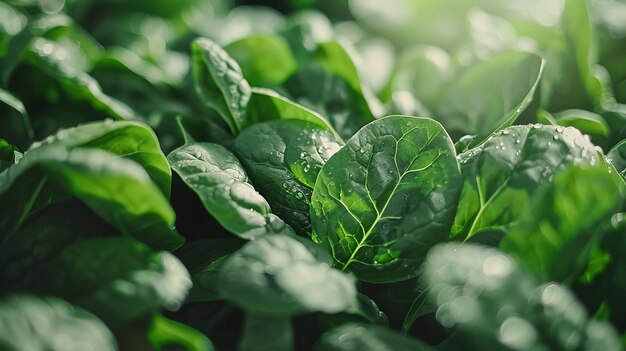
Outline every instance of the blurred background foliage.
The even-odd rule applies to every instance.
[[[1,121],[3,129],[16,131],[4,137],[23,149],[30,140],[45,137],[59,128],[111,114],[115,119],[140,118],[155,128],[166,151],[179,143],[178,136],[171,132],[175,115],[193,119],[213,113],[202,108],[190,93],[189,44],[197,36],[208,37],[224,47],[238,61],[251,85],[269,87],[325,114],[330,119],[340,113],[381,115],[395,113],[431,116],[443,123],[455,140],[464,135],[480,135],[510,110],[520,109],[519,123],[539,122],[575,126],[594,137],[594,142],[607,149],[626,137],[626,108],[620,102],[626,101],[626,69],[623,64],[626,53],[626,2],[621,0],[557,1],[508,1],[482,0],[466,1],[395,0],[386,2],[371,0],[323,0],[273,1],[189,0],[179,1],[13,0],[0,3],[0,76],[3,89],[13,96],[4,96],[2,108],[16,117]],[[315,93],[320,83],[331,84],[337,95],[366,103],[347,106]],[[356,67],[356,72],[350,72],[349,64],[338,63],[338,53],[318,44],[338,41]],[[312,66],[325,66],[320,55],[335,63],[319,73]],[[87,118],[83,110],[86,99],[93,111]],[[509,52],[520,52],[517,57],[501,57]],[[59,116],[53,119],[43,118],[42,114]]]

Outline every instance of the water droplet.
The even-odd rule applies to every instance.
[[[543,124],[537,123],[533,125],[533,128],[538,129],[540,129],[544,126],[542,125]]]
[[[549,148],[552,144],[552,142],[548,141],[547,144],[547,145]]]
[[[613,163],[613,159],[611,157],[607,157],[605,158],[607,163],[611,164]]]
[[[309,171],[310,169],[311,168],[309,164],[306,164],[303,169],[305,173]]]
[[[556,128],[556,131],[559,133],[563,133],[564,129],[565,128],[563,128],[559,126],[559,127]]]
[[[510,133],[510,131],[506,129],[502,131],[502,134],[505,135],[509,135]]]
[[[559,139],[558,135],[554,135],[553,138],[556,142],[557,139],[558,141]]]
[[[282,186],[284,189],[288,189],[289,185],[287,182],[283,182],[282,185]]]
[[[306,153],[305,152],[301,152],[300,154],[300,158],[304,159],[306,157]]]
[[[304,195],[300,192],[296,192],[295,197],[300,200],[302,200],[304,197]]]
[[[521,140],[519,138],[515,140],[516,145],[517,144],[520,144]]]
[[[390,174],[393,174],[394,173],[393,170],[389,169],[391,170],[388,170],[389,175]]]

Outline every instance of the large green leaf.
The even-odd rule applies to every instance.
[[[198,38],[192,44],[192,68],[195,91],[203,104],[217,111],[227,123],[235,136],[241,131],[247,123],[245,110],[251,94],[250,87],[244,77],[240,67],[221,47],[211,40],[204,38]]]
[[[235,151],[260,193],[267,199],[273,212],[290,224],[297,233],[307,236],[310,232],[310,226],[309,207],[311,195],[318,173],[324,164],[341,146],[334,134],[327,129],[308,122],[296,120],[279,120],[257,124],[245,130],[235,141]]]
[[[278,36],[269,34],[257,34],[236,41],[228,44],[224,49],[240,66],[247,81],[254,86],[270,86],[279,85],[293,73],[297,69],[297,64],[292,54],[286,41],[282,38]]]
[[[436,317],[442,325],[449,328],[455,327],[456,333],[450,337],[457,340],[464,350],[589,350],[620,350],[619,340],[613,327],[604,322],[590,320],[583,307],[568,289],[555,283],[542,284],[532,275],[521,269],[513,258],[497,250],[471,244],[448,243],[437,246],[430,251],[424,266],[423,283],[430,288],[428,297],[438,306]]]
[[[525,110],[532,100],[542,74],[544,62],[541,57],[533,53],[517,51],[507,51],[495,55],[470,67],[452,82],[439,102],[437,110],[445,127],[449,130],[459,131],[465,134],[475,134],[476,138],[471,146],[477,145],[494,132],[512,125],[520,114]]]
[[[172,169],[178,173],[181,178],[199,197],[207,211],[226,229],[238,236],[245,239],[251,239],[269,232],[279,232],[285,229],[286,224],[279,218],[271,213],[269,204],[255,189],[250,182],[246,173],[236,157],[229,151],[223,147],[216,144],[203,143],[189,144],[175,150],[168,156]]]
[[[531,196],[542,186],[549,183],[556,172],[567,165],[576,164],[594,164],[600,161],[593,144],[573,127],[547,126],[537,124],[525,126],[512,126],[496,134],[480,146],[459,155],[463,177],[463,189],[454,224],[451,231],[451,236],[458,239],[466,239],[483,230],[506,230],[528,210]]]
[[[19,163],[0,173],[0,227],[6,239],[14,234],[29,216],[36,202],[44,207],[48,198],[58,187],[65,194],[77,197],[95,212],[122,233],[131,235],[155,248],[173,249],[181,245],[184,240],[173,229],[175,215],[167,200],[152,181],[144,169],[133,161],[119,158],[119,156],[101,150],[78,149],[70,150],[60,145],[50,145],[36,148],[26,153]]]
[[[339,268],[352,271],[362,280],[377,282],[388,282],[408,279],[416,275],[416,271],[431,246],[447,239],[461,187],[461,177],[452,142],[440,124],[430,119],[405,116],[391,116],[372,122],[362,129],[339,151],[326,162],[317,179],[311,200],[311,216],[316,240],[324,244],[332,253]]]
[[[335,328],[330,331],[323,334],[317,343],[315,349],[317,351],[395,351],[427,351],[432,349],[417,340],[383,327],[373,325],[354,323],[348,323]]]
[[[116,342],[112,334],[103,323],[91,314],[60,299],[48,297],[42,298],[29,295],[12,295],[0,301],[0,349],[8,351],[82,351],[86,350],[101,351],[112,351],[117,350]]]
[[[583,270],[587,267],[592,247],[597,244],[601,236],[595,235],[601,224],[609,220],[614,213],[618,212],[625,197],[626,191],[622,179],[617,179],[607,171],[607,165],[591,168],[584,168],[572,166],[556,174],[550,184],[534,195],[529,207],[525,209],[519,224],[510,229],[504,237],[500,246],[506,252],[517,258],[524,266],[529,268],[543,278],[549,280],[573,282],[582,274]]]
[[[167,252],[154,252],[147,246],[131,238],[114,237],[84,239],[68,245],[46,264],[27,274],[22,278],[24,286],[41,294],[49,294],[62,297],[92,312],[109,324],[119,324],[149,315],[163,308],[174,310],[181,306],[191,285],[189,274],[183,265],[174,256]]]
[[[309,312],[339,313],[357,305],[357,291],[352,277],[330,267],[331,261],[317,245],[305,243],[307,239],[300,239],[286,235],[264,235],[250,242],[230,257],[223,267],[220,274],[220,287],[223,297],[252,313],[273,316],[281,316],[286,317]]]
[[[158,139],[155,134],[148,126],[141,123],[128,121],[105,121],[85,124],[72,128],[61,130],[40,142],[31,145],[30,150],[46,145],[61,145],[70,149],[79,148],[93,148],[110,152],[134,161],[143,167],[165,195],[169,197],[171,184],[171,171],[166,158],[160,148]]]

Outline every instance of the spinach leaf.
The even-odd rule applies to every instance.
[[[323,243],[332,253],[338,267],[352,271],[362,280],[374,282],[390,282],[408,279],[417,275],[416,271],[431,246],[446,239],[453,218],[459,195],[461,177],[452,142],[440,124],[430,119],[405,116],[390,116],[370,123],[351,138],[346,145],[326,162],[317,179],[311,200],[311,215],[316,241]]]
[[[211,40],[204,38],[198,38],[192,44],[192,67],[195,91],[203,104],[217,111],[226,122],[235,136],[247,125],[245,110],[251,95],[250,86],[244,77],[240,67],[221,47]]]
[[[598,57],[598,52],[596,34],[594,30],[591,15],[588,9],[588,5],[586,0],[566,0],[563,12],[563,16],[561,22],[566,42],[568,59],[573,58],[570,62],[575,65],[578,80],[585,89],[587,97],[592,104],[600,104],[602,95],[602,87],[600,82],[594,75],[594,67],[597,63]]]
[[[463,177],[463,188],[455,220],[450,234],[452,238],[464,240],[483,230],[506,230],[528,210],[530,199],[537,189],[549,183],[557,171],[571,164],[590,165],[597,164],[599,158],[593,144],[577,130],[570,127],[536,125],[512,126],[497,133],[480,146],[459,155]]]
[[[254,86],[267,86],[269,87],[282,84],[297,68],[297,64],[292,54],[286,41],[279,36],[267,34],[257,34],[229,43],[224,49],[240,66],[247,81]]]
[[[145,170],[133,161],[122,159],[110,153],[98,150],[80,149],[69,150],[63,146],[51,145],[36,148],[26,153],[19,163],[0,173],[0,225],[5,239],[12,236],[22,225],[31,213],[35,204],[39,202],[45,205],[47,197],[54,193],[55,187],[61,189],[66,194],[77,197],[96,213],[124,234],[132,235],[155,248],[173,249],[181,245],[184,240],[173,229],[175,215],[167,200],[151,180]]]
[[[316,112],[294,102],[269,89],[261,88],[252,88],[252,94],[248,106],[248,119],[253,123],[258,123],[271,120],[279,119],[292,120],[302,120],[316,125],[322,128],[327,129],[336,135],[337,139],[340,140],[340,137],[325,118]]]
[[[244,239],[253,239],[258,236],[274,231],[279,232],[286,229],[286,224],[279,218],[271,213],[269,204],[255,189],[250,182],[246,173],[236,157],[228,150],[216,144],[204,143],[186,145],[173,151],[168,157],[173,170],[179,174],[181,178],[199,197],[207,211],[227,230]]]
[[[307,236],[310,232],[311,225],[309,211],[310,198],[317,176],[325,162],[342,146],[332,133],[326,129],[308,122],[297,120],[279,120],[261,123],[250,127],[240,134],[235,143],[235,151],[260,193],[267,199],[273,212],[286,221],[298,234]]]
[[[300,240],[287,235],[264,235],[248,243],[241,249],[235,253],[224,263],[219,278],[222,295],[228,300],[249,312],[268,316],[287,317],[308,312],[338,313],[357,305],[357,292],[353,278],[330,267],[331,259],[321,259],[326,255],[318,245],[304,244],[304,239]]]
[[[62,297],[90,311],[109,324],[121,324],[153,313],[163,308],[175,311],[182,304],[191,285],[189,274],[181,263],[174,256],[167,252],[154,252],[147,246],[131,238],[115,237],[104,237],[79,240],[67,246],[45,265],[23,277],[24,286],[41,294],[50,294]]]
[[[83,124],[77,127],[61,130],[40,142],[36,142],[31,145],[30,150],[47,145],[61,145],[70,149],[79,148],[93,148],[113,153],[127,159],[132,160],[141,165],[164,194],[169,198],[171,183],[171,171],[164,154],[161,150],[155,133],[147,126],[139,122],[125,121],[106,121]]]
[[[406,351],[426,351],[431,349],[417,340],[383,327],[367,324],[351,323],[347,323],[333,329],[321,336],[314,350],[319,351],[378,351],[383,350]]]
[[[445,127],[449,130],[459,131],[465,134],[477,134],[471,146],[477,145],[486,139],[489,135],[513,124],[518,117],[528,106],[532,101],[543,71],[544,61],[540,56],[531,53],[518,51],[507,51],[495,55],[470,67],[449,85],[438,104],[437,110]]]
[[[597,231],[601,224],[609,220],[613,214],[619,211],[626,189],[621,179],[615,179],[614,175],[607,172],[607,165],[601,167],[587,168],[571,166],[555,175],[553,181],[534,195],[530,204],[523,214],[518,225],[512,227],[503,238],[500,246],[503,250],[516,258],[525,266],[545,279],[569,282],[575,281],[587,267],[592,247],[597,244],[601,238]]]
[[[382,116],[384,112],[384,108],[376,96],[371,90],[369,86],[361,82],[357,66],[353,60],[358,56],[354,51],[355,49],[335,41],[319,43],[313,55],[313,60],[327,71],[334,75],[341,77],[349,84],[352,89],[365,98],[369,109],[372,115],[376,117]]]
[[[437,246],[430,251],[424,266],[422,281],[430,288],[429,297],[438,307],[436,314],[439,322],[444,326],[450,328],[454,327],[457,332],[450,337],[463,341],[464,348],[470,350],[620,350],[619,339],[613,327],[605,322],[590,320],[583,307],[568,289],[553,282],[542,284],[532,275],[520,268],[515,260],[500,251],[472,244],[447,243]]]
[[[283,86],[291,97],[297,102],[316,111],[327,118],[331,124],[343,138],[349,138],[361,127],[375,119],[364,97],[356,90],[342,77],[332,74],[320,67],[312,65],[302,68],[288,79]]]
[[[104,324],[93,315],[60,299],[49,297],[42,298],[29,295],[12,295],[0,300],[0,348],[9,351],[29,350],[36,351],[83,351],[87,349],[95,351],[113,351],[117,349],[114,337]]]

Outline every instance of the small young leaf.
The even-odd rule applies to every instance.
[[[198,38],[191,44],[192,56],[192,68],[195,90],[203,104],[216,110],[228,124],[233,134],[236,135],[243,130],[246,124],[246,109],[251,93],[249,84],[245,79],[239,65],[216,43],[206,38]]]
[[[297,64],[292,54],[286,41],[279,36],[267,34],[257,34],[238,40],[227,45],[224,49],[241,67],[244,76],[249,83],[254,86],[267,86],[269,87],[282,84],[297,68]]]

